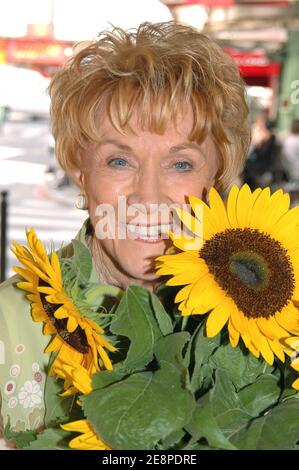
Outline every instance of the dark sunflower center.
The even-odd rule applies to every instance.
[[[247,229],[229,229],[214,236],[205,243],[199,254],[203,258],[218,284],[223,288],[248,318],[261,317],[268,318],[284,307],[292,297],[294,289],[294,275],[290,259],[286,251],[280,243],[266,234],[257,230]]]
[[[269,279],[269,271],[268,266],[264,259],[256,253],[248,251],[241,251],[233,254],[230,258],[230,262],[229,267],[230,271],[234,274],[249,288],[257,290],[261,290],[267,287]]]
[[[40,293],[40,296],[43,307],[49,319],[55,328],[58,334],[64,341],[75,349],[79,352],[83,354],[87,353],[89,349],[89,345],[87,339],[85,331],[79,326],[71,333],[67,330],[67,318],[63,319],[57,319],[54,315],[56,311],[63,304],[57,304],[49,303],[46,299],[46,294]],[[39,279],[39,286],[48,286],[50,285],[41,279]]]

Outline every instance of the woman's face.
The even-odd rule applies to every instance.
[[[140,283],[155,280],[156,276],[153,269],[155,258],[163,254],[169,245],[166,235],[159,235],[160,231],[165,231],[172,220],[167,208],[175,204],[187,204],[186,195],[202,196],[204,191],[213,185],[218,168],[218,160],[215,146],[209,136],[200,146],[188,140],[188,136],[192,128],[193,121],[191,109],[187,112],[177,117],[177,129],[174,124],[170,124],[163,135],[141,130],[138,126],[136,116],[133,116],[130,123],[136,134],[128,133],[124,135],[118,132],[107,117],[101,123],[101,144],[84,153],[84,169],[78,176],[88,200],[88,211],[96,234],[102,238],[99,242],[105,254],[114,264],[116,279],[118,273]],[[106,237],[108,219],[110,234]],[[111,209],[108,216],[106,208]]]

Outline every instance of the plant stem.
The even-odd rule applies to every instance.
[[[182,322],[181,330],[184,331],[186,328],[189,316],[188,318],[188,316],[184,316]]]

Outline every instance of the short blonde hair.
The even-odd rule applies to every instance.
[[[127,130],[134,131],[130,126],[130,119],[134,110],[138,104],[140,127],[162,135],[170,119],[175,121],[179,109],[185,104],[191,105],[194,119],[193,126],[189,140],[201,143],[210,134],[216,146],[221,163],[216,185],[225,189],[240,174],[248,149],[250,136],[244,83],[234,62],[217,44],[194,28],[171,21],[163,23],[144,23],[136,30],[125,30],[115,27],[112,32],[104,32],[94,41],[84,46],[56,73],[50,85],[52,130],[56,143],[56,156],[61,166],[68,172],[81,167],[78,149],[86,148],[89,144],[99,142],[100,117],[102,112],[106,111],[116,129],[123,133]]]

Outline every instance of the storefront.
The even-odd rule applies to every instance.
[[[248,102],[252,116],[253,115],[261,111],[266,109],[269,117],[275,119],[277,114],[278,108],[279,84],[281,68],[279,63],[271,61],[263,50],[258,50],[250,52],[246,52],[230,48],[226,48],[225,51],[234,59],[238,66],[241,74],[247,84]]]
[[[6,38],[0,39],[0,63],[5,63],[24,67],[39,71],[45,76],[52,76],[61,65],[72,55],[72,42],[64,42],[43,38]]]

